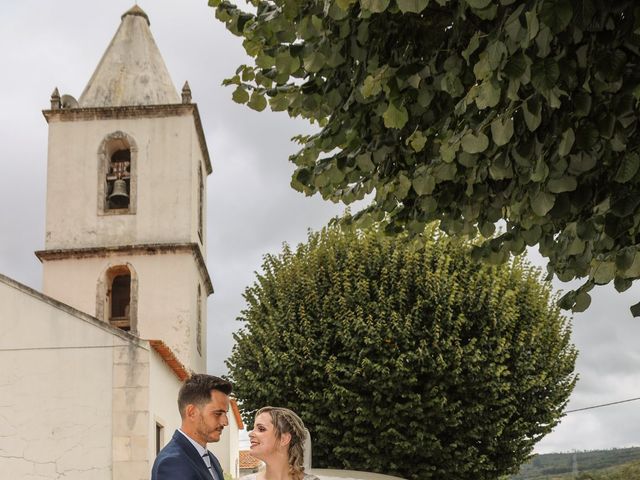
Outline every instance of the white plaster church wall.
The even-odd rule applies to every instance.
[[[197,136],[191,114],[154,118],[137,117],[132,118],[61,121],[51,118],[49,124],[48,179],[45,249],[53,249],[169,242],[198,243],[197,216],[183,213],[198,211],[193,206],[197,200],[194,185],[192,162],[188,157],[195,153],[191,151],[197,143]],[[135,168],[137,191],[134,214],[98,215],[99,157],[98,150],[106,136],[119,131],[124,132],[134,140],[137,147],[137,164]],[[201,158],[200,151],[195,151],[197,158]]]
[[[175,375],[167,367],[160,355],[153,350],[150,359],[150,410],[152,413],[149,424],[149,434],[151,439],[155,438],[155,434],[156,422],[164,427],[163,436],[162,447],[170,440],[176,429],[180,427],[181,421],[178,409],[177,402],[178,391],[181,385],[181,383]],[[149,458],[154,459],[156,455],[155,446],[155,441],[148,443],[149,453]]]
[[[0,280],[0,393],[0,477],[8,479],[35,478],[65,478],[71,480],[91,478],[96,480],[111,479],[112,447],[111,443],[113,335],[58,308],[12,285]],[[76,328],[68,328],[71,322]]]
[[[85,480],[146,480],[155,454],[155,421],[161,418],[169,436],[181,424],[176,403],[177,393],[181,383],[162,358],[144,342],[102,325],[99,321],[0,275],[0,372],[0,478],[23,479],[31,478]]]

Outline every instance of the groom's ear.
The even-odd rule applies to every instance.
[[[289,433],[282,433],[280,437],[280,445],[283,446],[288,446],[291,440],[291,434]]]
[[[198,407],[196,405],[192,404],[188,404],[185,408],[185,417],[190,419],[194,418],[194,417],[198,411]]]

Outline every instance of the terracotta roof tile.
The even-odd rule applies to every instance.
[[[187,379],[190,375],[185,367],[177,358],[171,349],[161,340],[149,340],[149,343],[154,350],[158,353],[181,381]]]
[[[241,416],[237,403],[236,399],[235,398],[231,398],[230,402],[230,406],[239,429],[241,430],[244,429],[244,425]]]
[[[239,467],[243,469],[258,468],[262,462],[256,458],[252,456],[248,450],[239,450]]]

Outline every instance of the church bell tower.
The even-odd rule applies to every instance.
[[[152,35],[148,17],[137,5],[121,16],[121,24],[79,99],[53,91],[50,109],[43,111],[49,127],[45,250],[35,252],[43,265],[43,292],[50,296],[141,338],[162,340],[188,369],[198,372],[206,370],[206,299],[214,291],[206,266],[206,177],[212,170],[197,106],[192,102],[188,83],[178,95]]]

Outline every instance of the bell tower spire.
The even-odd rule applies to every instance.
[[[206,264],[206,177],[212,170],[197,105],[191,102],[191,92],[178,94],[151,33],[148,15],[136,5],[122,15],[120,25],[78,101],[55,90],[51,97],[51,108],[43,112],[49,127],[46,226],[45,249],[35,253],[43,264],[43,290],[46,294],[117,327],[143,338],[164,341],[186,367],[194,371],[204,371],[206,366],[206,298],[214,291]]]

